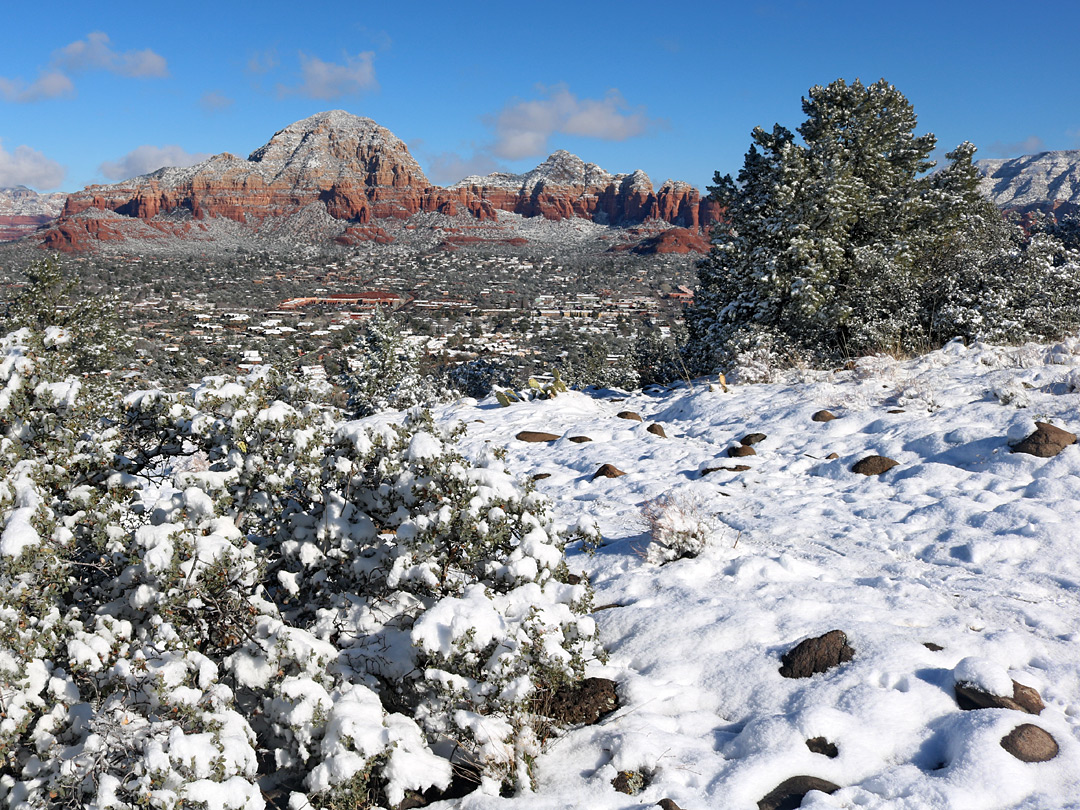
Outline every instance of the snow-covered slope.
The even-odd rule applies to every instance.
[[[520,190],[525,193],[532,193],[538,185],[573,186],[577,187],[604,186],[620,182],[630,175],[612,175],[596,164],[588,163],[566,150],[558,150],[535,168],[523,174],[498,172],[483,176],[471,175],[448,187],[452,189],[479,186]],[[633,176],[647,178],[644,172],[636,171]]]
[[[611,660],[591,673],[616,679],[623,707],[594,726],[578,728],[551,742],[539,761],[539,792],[510,800],[471,794],[461,808],[646,808],[667,797],[686,810],[749,810],[785,779],[802,774],[831,780],[840,791],[807,795],[803,808],[948,808],[1045,810],[1080,806],[1080,446],[1070,446],[1052,459],[1011,452],[1011,445],[1046,420],[1075,432],[1080,423],[1080,339],[1053,347],[1000,348],[954,344],[914,361],[868,358],[851,370],[803,374],[797,379],[712,390],[700,383],[659,394],[571,394],[501,408],[492,401],[446,407],[439,418],[467,422],[466,451],[479,455],[486,445],[507,446],[509,463],[551,497],[563,522],[596,521],[605,540],[594,556],[575,550],[570,567],[587,572],[596,587],[597,621]],[[712,527],[701,555],[660,565],[648,561],[649,534],[641,508],[664,495]],[[1038,689],[1047,706],[1038,716],[1007,709],[960,710],[953,681],[973,672],[987,683],[1014,681]],[[796,642],[840,628],[856,652],[852,661],[804,680],[780,677],[780,659]],[[1051,733],[1061,750],[1050,762],[1024,763],[1000,746],[1003,736],[1025,722]],[[650,784],[636,797],[617,793],[611,785],[619,770],[643,772]],[[855,474],[851,465],[872,454],[890,457],[900,464],[876,478]],[[753,456],[729,459],[726,451],[749,433],[765,433]],[[514,439],[521,430],[544,430],[564,437],[548,445]],[[837,747],[835,759],[809,749],[806,741],[820,736]],[[604,462],[626,472],[622,477],[591,479]],[[837,415],[832,422],[811,421],[820,408]],[[644,423],[616,417],[622,409],[639,412]],[[662,425],[667,439],[646,432],[651,423]]]
[[[1047,152],[1010,159],[991,159],[976,161],[976,166],[983,175],[982,189],[997,206],[1019,208],[1054,207],[1055,203],[1070,203],[1080,206],[1080,149]]]
[[[51,218],[57,216],[62,210],[67,194],[62,192],[46,194],[40,194],[24,186],[0,188],[0,215],[17,215],[32,216],[43,215]]]

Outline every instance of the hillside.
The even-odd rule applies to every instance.
[[[570,567],[587,572],[596,587],[597,621],[611,661],[590,671],[616,679],[623,706],[596,726],[580,728],[553,742],[541,760],[539,793],[511,801],[472,796],[462,808],[647,807],[669,797],[681,808],[749,810],[788,777],[814,775],[842,787],[833,797],[814,793],[803,808],[1075,808],[1080,791],[1080,662],[1077,658],[1080,564],[1074,549],[1080,500],[1080,447],[1071,446],[1052,459],[1010,452],[1010,445],[1033,431],[1038,418],[1076,431],[1080,388],[1080,340],[1054,347],[950,346],[913,361],[866,357],[847,371],[795,374],[773,382],[712,390],[701,382],[669,392],[574,394],[501,408],[489,401],[445,408],[440,418],[467,423],[466,445],[474,456],[489,446],[507,446],[509,465],[554,500],[557,516],[568,523],[596,521],[605,540],[595,556],[575,552]],[[708,537],[699,556],[659,565],[648,560],[649,531],[641,507],[663,496],[686,507],[682,526],[705,523]],[[1047,706],[1037,717],[1013,709],[960,710],[953,682],[976,671],[999,690],[1011,688],[1010,679],[1038,690]],[[798,641],[842,629],[854,651],[854,660],[805,680],[780,677],[781,659]],[[1053,735],[1061,751],[1049,762],[1022,763],[998,744],[1014,727],[1031,722]],[[620,771],[642,771],[650,785],[633,797],[617,794],[611,784]],[[852,464],[875,453],[900,463],[877,478],[852,473]],[[728,449],[753,432],[764,434],[749,457],[728,458]],[[514,440],[521,430],[543,430],[564,437],[548,445]],[[818,737],[837,747],[833,759],[808,747]],[[625,476],[592,478],[602,464],[614,464]],[[810,416],[827,408],[838,418],[822,424]],[[616,417],[623,409],[640,413],[643,423]],[[645,431],[651,423],[663,426],[667,439]]]
[[[912,361],[870,356],[833,371],[739,369],[731,385],[705,379],[638,392],[560,390],[500,406],[497,396],[350,420],[318,401],[328,394],[262,367],[242,377],[210,376],[182,391],[112,389],[126,381],[66,373],[110,354],[87,301],[61,326],[22,328],[0,339],[0,422],[6,453],[0,479],[0,672],[6,696],[0,734],[13,765],[0,787],[12,804],[135,807],[150,792],[163,807],[198,801],[222,810],[323,806],[481,808],[791,808],[1075,809],[1080,789],[1080,563],[1074,549],[1080,506],[1080,453],[1075,434],[1080,393],[1080,339],[1014,348],[956,342]]]
[[[1051,211],[1065,206],[1066,211],[1080,206],[1080,149],[1046,152],[1009,159],[989,159],[976,161],[976,166],[984,176],[982,187],[985,194],[999,207],[1018,209],[1022,211],[1035,210]]]

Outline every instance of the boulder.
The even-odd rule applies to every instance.
[[[667,438],[666,433],[661,425],[656,423],[654,423],[649,425],[646,429],[646,431],[661,438]]]
[[[1016,727],[1000,740],[1000,746],[1021,761],[1029,763],[1048,761],[1056,757],[1059,752],[1059,747],[1054,737],[1043,729],[1033,724],[1025,723]]]
[[[1055,456],[1068,446],[1077,441],[1077,435],[1045,422],[1036,422],[1036,431],[1013,446],[1011,452],[1028,454],[1043,458],[1047,458]]]
[[[594,441],[590,437],[584,436],[573,436],[569,437],[569,441],[575,443],[586,443]]]
[[[899,462],[883,456],[873,455],[862,459],[852,466],[852,472],[863,475],[870,476],[877,476],[898,465]]]
[[[821,778],[810,776],[796,776],[785,780],[757,803],[758,810],[793,810],[801,806],[802,801],[808,792],[815,790],[830,794],[840,789],[840,786]]]
[[[656,803],[663,810],[683,810],[682,808],[669,798],[665,798]]]
[[[616,416],[619,418],[631,420],[639,422],[643,421],[642,417],[638,413],[628,410],[624,410],[619,412]]]
[[[579,683],[557,689],[550,696],[546,703],[542,704],[539,710],[542,714],[566,725],[593,724],[620,707],[615,682],[608,679],[594,677],[585,679]]]
[[[815,753],[823,755],[829,758],[836,758],[838,755],[838,749],[836,745],[830,742],[824,737],[818,737],[807,739],[805,742],[809,750]]]
[[[816,412],[811,416],[811,420],[815,422],[827,422],[836,419],[837,417],[829,411],[824,409]]]
[[[1039,714],[1046,707],[1037,690],[1012,680],[1013,694],[1009,696],[992,694],[973,684],[961,682],[954,683],[954,691],[959,707],[963,710],[993,709],[1000,708],[1016,710],[1035,715]]]
[[[845,634],[839,630],[832,630],[820,636],[804,640],[782,656],[782,665],[779,671],[782,676],[788,678],[808,678],[817,673],[822,673],[842,663],[850,661],[854,656],[854,650],[848,643]]]
[[[542,443],[555,441],[559,439],[560,435],[545,432],[524,430],[516,434],[515,438],[521,441],[533,443]]]
[[[755,432],[745,436],[739,440],[740,444],[746,446],[751,446],[759,443],[763,441],[767,438],[766,434]]]
[[[744,445],[739,445],[728,448],[727,452],[729,457],[744,457],[756,455],[756,451],[752,447]]]
[[[620,771],[611,783],[614,789],[618,792],[630,795],[638,795],[648,784],[648,780],[645,774],[637,771]]]
[[[610,478],[617,478],[626,474],[613,465],[612,464],[604,463],[594,474],[591,480],[601,477]]]

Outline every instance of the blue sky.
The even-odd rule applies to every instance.
[[[1080,4],[993,2],[716,2],[669,4],[638,2],[415,2],[397,7],[367,2],[199,2],[157,6],[139,2],[20,4],[5,11],[0,43],[0,186],[24,184],[36,189],[73,191],[91,183],[112,182],[165,165],[185,165],[221,151],[246,156],[287,124],[322,110],[341,109],[374,119],[404,140],[434,183],[448,184],[469,173],[529,169],[560,147],[616,173],[644,169],[656,184],[670,177],[705,187],[715,170],[737,172],[754,126],[801,124],[800,99],[810,87],[837,79],[890,80],[913,102],[923,132],[935,132],[942,153],[966,139],[980,147],[978,157],[1008,157],[1047,149],[1080,149],[1080,95],[1071,48],[1080,23]]]

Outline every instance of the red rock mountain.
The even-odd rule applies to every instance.
[[[57,217],[62,209],[66,195],[61,193],[47,194],[40,194],[24,186],[0,188],[0,241],[6,241],[26,236]]]
[[[689,184],[668,181],[656,192],[644,172],[615,176],[567,152],[559,151],[525,175],[498,174],[468,178],[446,189],[432,185],[400,139],[374,122],[339,110],[314,115],[277,132],[269,142],[245,159],[225,153],[188,168],[166,168],[113,185],[92,186],[69,196],[58,223],[45,234],[45,247],[68,251],[92,249],[97,241],[175,237],[207,238],[215,221],[228,220],[257,232],[267,225],[299,217],[342,244],[393,239],[378,223],[409,218],[418,213],[468,214],[480,221],[497,221],[500,211],[557,220],[576,216],[615,226],[635,225],[653,219],[696,230],[717,219],[717,209]]]

